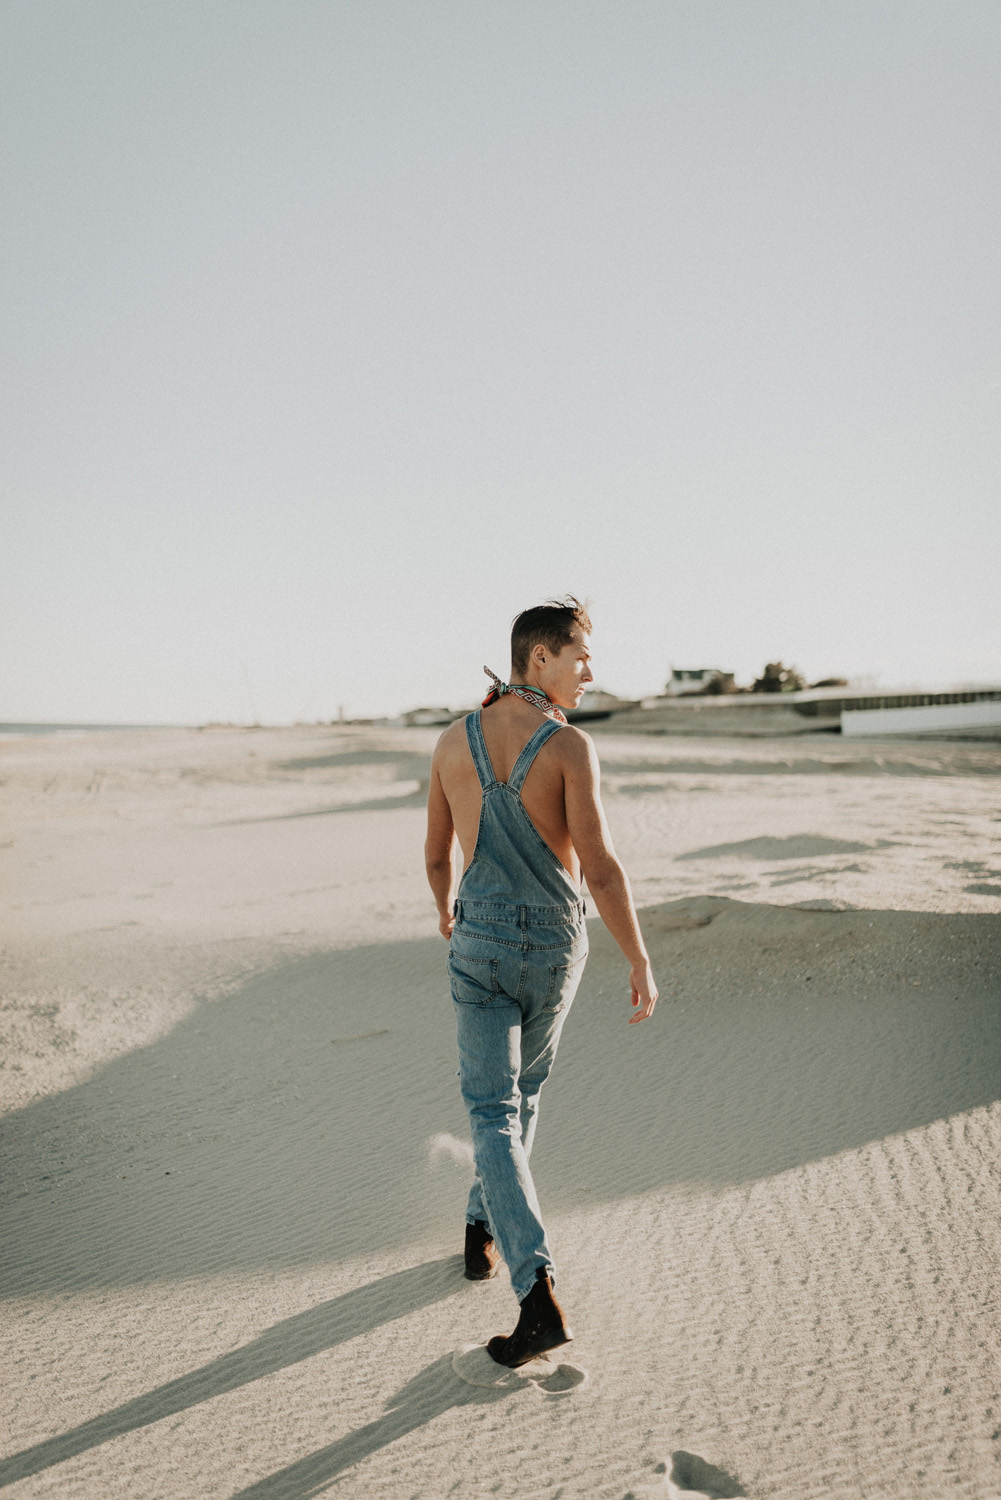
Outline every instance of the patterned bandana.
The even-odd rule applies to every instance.
[[[482,703],[482,707],[487,707],[504,694],[513,694],[541,709],[545,713],[558,722],[564,724],[568,722],[563,712],[548,696],[543,690],[524,684],[508,684],[501,681],[488,667],[484,666],[483,670],[492,681],[493,685]]]

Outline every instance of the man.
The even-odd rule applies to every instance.
[[[468,1279],[489,1279],[503,1257],[520,1305],[519,1321],[511,1336],[491,1338],[486,1348],[497,1363],[514,1367],[573,1338],[553,1291],[554,1269],[529,1166],[540,1090],[552,1067],[562,1027],[582,974],[587,952],[582,875],[607,927],[630,963],[631,1024],[651,1017],[658,996],[626,876],[613,850],[600,800],[598,759],[589,735],[568,724],[562,711],[578,707],[591,674],[590,620],[584,607],[572,596],[522,612],[513,622],[511,683],[496,682],[481,708],[444,732],[434,752],[429,789],[426,870],[439,912],[439,931],[450,940],[448,968],[457,1024],[461,1092],[469,1114],[476,1173],[467,1208],[465,1262]],[[457,836],[465,868],[454,900],[453,852]]]

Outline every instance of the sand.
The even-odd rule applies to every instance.
[[[149,731],[3,741],[1,867],[8,916],[3,946],[3,1423],[0,1478],[12,1497],[392,1497],[397,1500],[608,1497],[1001,1497],[1001,1395],[998,1213],[1001,1196],[1001,751],[990,745],[843,742],[827,735],[748,740],[623,734],[614,721],[596,731],[612,831],[633,878],[664,999],[651,1023],[629,1028],[624,965],[595,916],[591,957],[544,1101],[534,1162],[576,1341],[557,1357],[589,1372],[588,1382],[476,1387],[454,1374],[453,1355],[513,1326],[515,1304],[507,1282],[465,1283],[459,1256],[469,1157],[440,939],[421,867],[422,785],[436,730]]]

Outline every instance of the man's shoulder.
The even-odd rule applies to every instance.
[[[466,745],[465,716],[452,723],[440,736],[437,742],[434,753],[436,758],[447,757],[457,749]]]
[[[596,752],[590,735],[573,724],[569,724],[564,727],[559,735],[553,736],[550,742],[558,747],[566,764],[574,766],[583,766],[591,763]]]

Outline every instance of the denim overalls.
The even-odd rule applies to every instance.
[[[476,847],[458,890],[447,967],[457,1022],[461,1091],[470,1119],[476,1174],[467,1207],[467,1222],[486,1220],[507,1267],[520,1302],[535,1283],[538,1268],[553,1266],[528,1163],[534,1135],[540,1090],[552,1067],[562,1026],[582,974],[588,948],[583,902],[573,879],[537,831],[523,807],[520,792],[528,771],[542,745],[562,727],[551,719],[542,724],[525,744],[506,783],[495,780],[477,711],[465,719],[467,739],[483,792]]]

